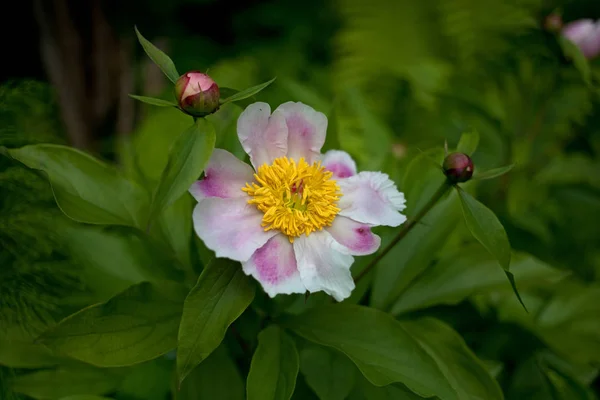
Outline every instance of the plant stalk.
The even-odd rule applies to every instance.
[[[438,189],[427,203],[414,218],[409,219],[402,227],[394,239],[363,269],[355,279],[356,284],[371,271],[377,264],[382,259],[391,251],[393,247],[397,245],[437,203],[452,187],[452,184],[446,180]]]

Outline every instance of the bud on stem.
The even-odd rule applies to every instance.
[[[196,71],[191,71],[181,76],[177,81],[175,85],[175,90],[178,103],[180,108],[186,113],[195,117],[203,117],[213,113],[218,110],[220,93],[218,85],[206,74]]]

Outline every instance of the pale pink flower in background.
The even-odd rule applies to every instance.
[[[590,19],[580,19],[565,25],[562,30],[562,35],[578,46],[586,58],[591,59],[599,55],[600,55],[600,21],[594,21]]]
[[[217,256],[239,261],[245,273],[254,277],[269,295],[324,291],[339,301],[348,298],[355,286],[350,271],[355,256],[374,253],[380,247],[380,238],[371,231],[372,226],[400,226],[407,218],[399,212],[405,209],[405,198],[386,174],[379,172],[357,172],[356,164],[347,152],[332,150],[322,155],[320,151],[326,139],[327,116],[301,103],[288,102],[281,105],[272,113],[269,104],[259,102],[251,105],[240,115],[237,127],[239,139],[254,169],[224,150],[216,148],[206,168],[204,177],[189,189],[198,202],[192,215],[196,233]]]

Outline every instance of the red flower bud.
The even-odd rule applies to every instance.
[[[547,16],[544,21],[544,27],[547,31],[552,32],[558,32],[562,29],[563,25],[563,23],[561,15],[554,13],[552,13]]]
[[[218,85],[206,74],[196,71],[191,71],[181,76],[175,84],[175,89],[176,95],[180,108],[190,115],[197,117],[203,117],[218,110],[220,94]]]
[[[467,182],[472,176],[474,171],[474,165],[470,157],[463,153],[450,153],[444,160],[442,167],[445,174],[450,182],[455,183]]]

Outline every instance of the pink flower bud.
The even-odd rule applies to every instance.
[[[586,58],[591,59],[599,55],[600,55],[600,21],[595,22],[590,19],[581,19],[568,24],[563,28],[562,33],[565,37],[578,46]]]
[[[466,182],[472,177],[474,170],[474,166],[472,160],[468,155],[461,153],[450,153],[444,160],[442,167],[445,174],[450,182],[455,183]]]
[[[219,107],[219,100],[220,94],[218,85],[206,74],[196,71],[191,71],[181,76],[176,83],[175,88],[177,98],[180,108],[190,115],[197,117],[202,117],[215,112]]]

